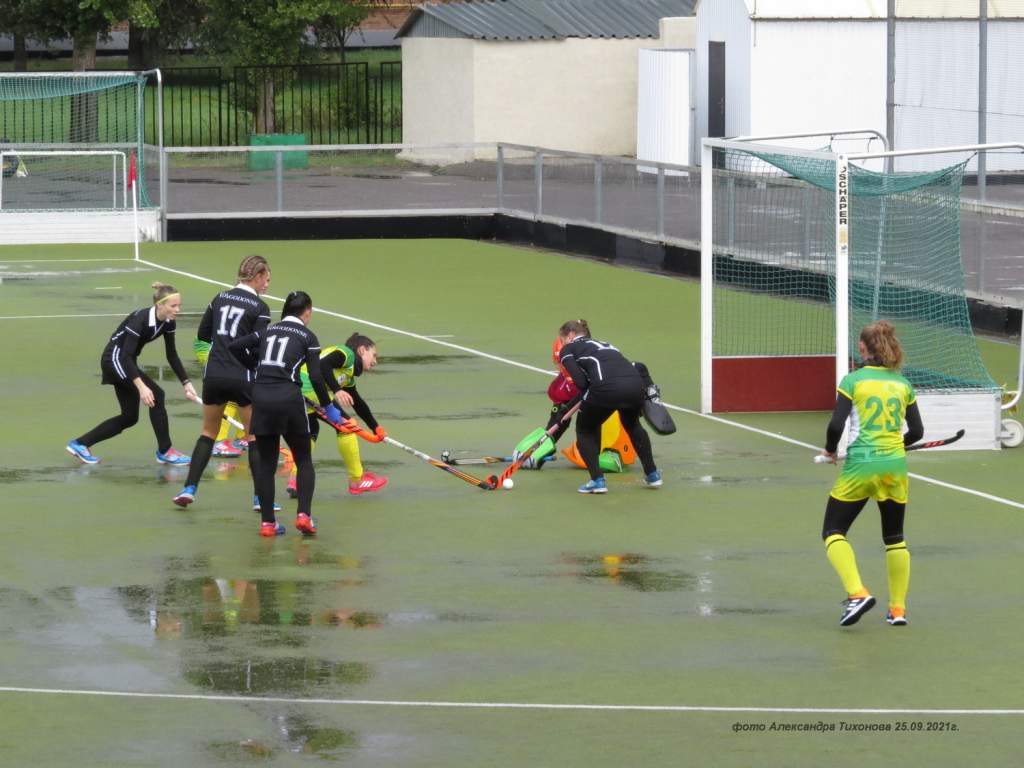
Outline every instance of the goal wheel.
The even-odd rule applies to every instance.
[[[1002,419],[1001,426],[1000,440],[1003,447],[1012,448],[1020,446],[1024,441],[1024,426],[1018,421],[1011,419]]]

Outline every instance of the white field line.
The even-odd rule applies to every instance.
[[[119,313],[87,314],[64,314],[54,315],[0,316],[0,320],[27,320],[50,319],[74,319],[105,318],[116,317],[123,318],[128,314],[124,311]],[[197,312],[179,312],[179,316],[199,316],[203,313]]]
[[[0,260],[0,264],[34,264],[57,263],[75,263],[98,262],[110,262],[133,261],[135,259],[126,257],[122,258],[115,258],[110,258],[72,259],[20,259]]]
[[[357,322],[361,324],[465,352],[499,362],[554,377],[554,372],[472,348],[441,340],[429,335],[424,335],[377,323],[365,319],[317,308],[313,311],[330,316]],[[664,403],[670,409],[761,435],[815,451],[820,451],[820,447],[805,442],[713,415],[705,414],[680,406]],[[1015,508],[1024,510],[1024,503],[1001,497],[914,473],[908,473],[910,477],[923,482],[981,498]],[[231,287],[230,284],[144,260],[139,261],[155,268],[218,286]],[[283,302],[283,299],[268,294],[264,297]]]
[[[399,700],[267,697],[237,695],[186,694],[101,690],[60,689],[0,686],[0,693],[60,695],[235,703],[268,703],[340,706],[445,708],[462,709],[603,711],[610,712],[718,713],[729,714],[884,715],[915,715],[941,717],[960,716],[1024,715],[1024,709],[937,709],[915,708],[760,707],[680,705],[636,705],[553,703],[421,701]]]

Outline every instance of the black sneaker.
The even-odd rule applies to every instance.
[[[869,610],[875,605],[876,601],[874,597],[869,595],[858,597],[850,597],[844,601],[845,607],[840,620],[840,626],[850,626],[858,622],[863,614]]]

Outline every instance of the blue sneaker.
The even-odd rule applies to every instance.
[[[261,512],[261,506],[259,497],[254,495],[253,500],[253,504],[252,508],[254,512]],[[275,513],[282,510],[280,505],[275,502],[273,506],[273,510]]]
[[[158,462],[164,464],[182,466],[190,464],[190,457],[171,447],[167,452],[163,453],[157,450],[155,455]]]
[[[607,492],[606,482],[604,477],[600,477],[589,481],[579,487],[578,492],[585,494],[603,494]]]
[[[173,498],[173,502],[180,507],[186,507],[195,500],[196,489],[196,485],[186,485],[179,494]]]
[[[89,448],[74,440],[70,440],[66,447],[66,450],[85,464],[89,465],[98,464],[101,459],[91,454]]]
[[[662,484],[662,475],[660,470],[655,470],[645,476],[644,480],[645,486],[652,488],[659,488]]]

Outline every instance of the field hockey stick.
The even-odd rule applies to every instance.
[[[958,441],[965,435],[965,429],[960,429],[952,436],[936,440],[916,443],[905,447],[904,451],[911,451],[935,448],[949,445]],[[828,457],[819,454],[813,458],[815,463],[828,463]]]
[[[339,434],[354,434],[369,442],[377,443],[381,442],[381,438],[365,429],[358,427],[350,427],[332,420],[327,414],[325,409],[308,398],[304,398],[305,402],[313,411],[318,418],[336,430]]]
[[[383,441],[410,453],[431,465],[449,473],[468,483],[484,490],[492,490],[494,477],[485,480],[477,478],[409,446],[394,439],[389,436],[384,436]]]
[[[927,449],[939,447],[954,443],[961,439],[965,434],[965,429],[960,429],[952,436],[937,440],[917,443],[906,447],[905,450],[909,451]]]
[[[558,430],[562,422],[568,420],[582,405],[584,401],[580,400],[566,411],[558,421],[550,427],[532,444],[509,465],[500,476],[491,476],[492,488],[502,487],[506,479],[519,469],[538,447]]]
[[[451,466],[470,465],[481,465],[510,462],[514,460],[514,457],[510,457],[487,456],[468,458],[452,458],[450,452],[446,450],[441,452],[440,457],[443,462]]]
[[[233,418],[226,415],[222,415],[222,418],[232,426],[241,431],[244,435],[247,431],[241,422]],[[204,404],[201,398],[197,396],[196,398],[189,398],[202,407]]]

